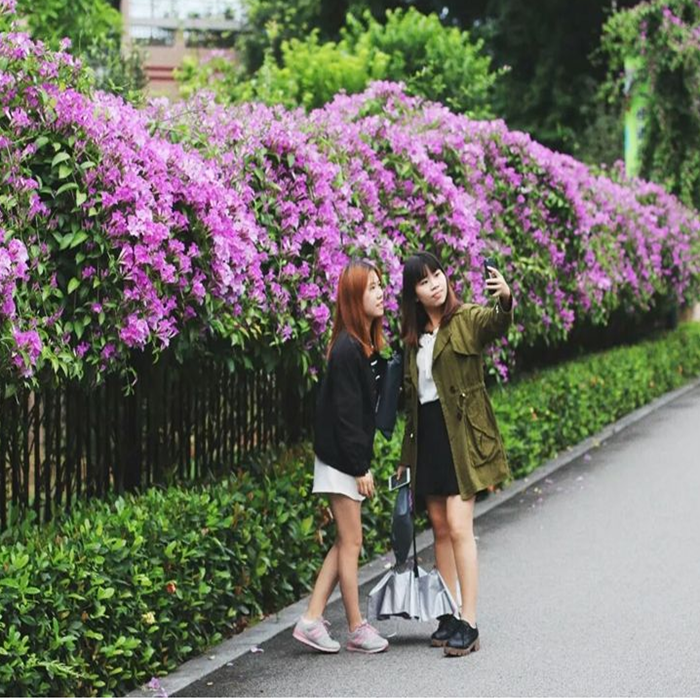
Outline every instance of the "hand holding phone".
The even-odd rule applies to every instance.
[[[395,490],[410,483],[410,467],[404,467],[403,469],[399,469],[399,473],[390,476],[388,483],[389,490]]]
[[[502,275],[498,270],[495,260],[491,258],[485,258],[484,263],[485,283],[486,291],[490,294],[493,299],[497,298],[501,300],[504,310],[509,310],[512,303],[512,297],[510,288]],[[496,271],[492,272],[488,268],[492,268]]]
[[[491,278],[493,274],[489,271],[489,267],[496,268],[496,261],[492,258],[489,257],[484,260],[484,271],[485,279],[487,280]]]

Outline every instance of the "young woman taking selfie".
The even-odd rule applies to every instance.
[[[461,590],[460,616],[441,616],[437,630],[431,637],[431,645],[443,647],[447,656],[462,656],[480,648],[476,614],[478,579],[477,549],[473,531],[475,493],[504,481],[510,475],[503,445],[484,383],[482,351],[488,343],[505,333],[512,320],[512,294],[504,278],[494,267],[489,267],[485,286],[496,302],[490,307],[462,303],[457,299],[444,268],[433,254],[421,252],[409,257],[404,266],[402,301],[402,336],[405,344],[404,383],[407,417],[399,474],[409,465],[415,502],[426,505],[434,535],[436,566],[455,599]]]

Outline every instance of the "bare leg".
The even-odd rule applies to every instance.
[[[426,499],[429,516],[434,535],[434,545],[436,566],[447,586],[455,601],[458,601],[457,590],[457,570],[453,550],[453,545],[448,524],[447,513],[447,496],[427,496]]]
[[[325,609],[328,600],[338,581],[338,546],[337,541],[332,547],[327,554],[321,569],[317,577],[307,610],[304,616],[307,620],[311,621],[321,618]]]
[[[476,611],[478,591],[478,564],[476,543],[473,531],[473,517],[475,497],[465,501],[458,495],[447,497],[447,520],[458,578],[462,596],[461,617],[473,626],[476,626]]]
[[[337,564],[338,576],[349,629],[352,631],[362,623],[362,617],[359,606],[358,571],[358,561],[362,544],[361,503],[343,495],[330,494],[331,509],[337,526],[337,538],[335,546],[337,550]]]

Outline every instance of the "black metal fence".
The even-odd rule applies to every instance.
[[[54,513],[69,509],[76,499],[103,496],[158,484],[189,483],[228,473],[250,453],[284,442],[294,442],[308,432],[312,421],[313,395],[299,393],[298,384],[280,370],[273,373],[253,371],[231,373],[223,364],[207,361],[180,365],[165,358],[154,365],[143,364],[132,394],[124,395],[123,383],[114,377],[90,392],[75,386],[37,392],[26,391],[0,401],[0,531],[33,510],[41,523],[49,520]]]

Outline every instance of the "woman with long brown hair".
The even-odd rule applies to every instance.
[[[328,355],[328,366],[318,395],[314,443],[315,459],[313,492],[327,494],[337,531],[336,540],[327,555],[318,576],[306,611],[297,622],[293,634],[295,639],[319,651],[330,653],[339,652],[340,644],[330,636],[322,616],[329,597],[339,581],[350,634],[347,646],[348,650],[369,653],[383,652],[389,644],[361,615],[359,606],[358,563],[362,542],[361,502],[374,494],[374,482],[370,467],[373,449],[377,392],[376,354],[382,347],[383,293],[379,271],[372,263],[361,261],[348,264],[341,274],[338,286],[336,311]]]
[[[489,267],[486,288],[497,302],[490,308],[474,304],[463,304],[458,300],[442,264],[433,254],[421,252],[408,258],[404,266],[402,301],[402,334],[405,345],[404,383],[407,417],[399,474],[410,465],[414,502],[426,504],[435,540],[436,565],[456,601],[461,590],[460,616],[444,615],[431,639],[431,645],[443,647],[448,656],[460,656],[479,649],[480,643],[476,620],[478,572],[477,552],[473,529],[475,493],[504,481],[510,475],[502,442],[484,383],[482,351],[488,343],[505,333],[512,320],[512,295],[505,279],[494,267]]]

